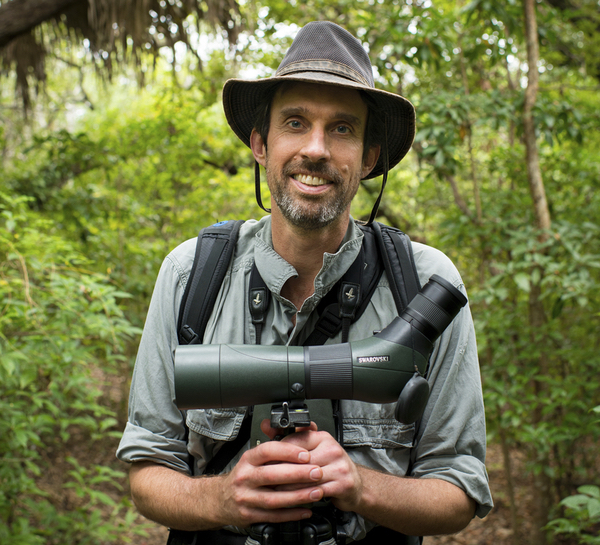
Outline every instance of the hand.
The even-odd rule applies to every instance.
[[[276,523],[302,519],[311,517],[311,510],[300,506],[321,500],[324,492],[315,484],[320,482],[323,476],[323,471],[318,465],[311,462],[311,455],[306,448],[287,441],[269,441],[245,452],[233,470],[223,478],[219,503],[222,507],[223,525],[231,525],[246,527],[257,522],[267,522]]]
[[[314,421],[309,428],[300,429],[282,439],[281,443],[298,446],[307,450],[310,454],[310,463],[318,465],[322,469],[323,477],[316,483],[323,493],[323,497],[331,498],[335,506],[346,511],[355,511],[362,494],[363,485],[359,468],[350,458],[346,452],[336,440],[328,432],[318,432]],[[281,484],[277,490],[285,491],[298,490],[307,486],[302,483]],[[262,431],[272,438],[278,431],[270,429],[267,419],[261,425]]]

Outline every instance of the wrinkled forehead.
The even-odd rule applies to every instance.
[[[271,104],[271,113],[275,114],[275,110],[294,108],[304,109],[308,111],[320,112],[329,111],[332,115],[349,116],[354,117],[358,123],[362,124],[366,122],[368,107],[363,98],[362,93],[357,90],[333,85],[303,82],[284,82],[279,85],[275,91]]]

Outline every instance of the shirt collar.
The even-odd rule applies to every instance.
[[[315,290],[313,295],[309,297],[301,310],[310,312],[318,303],[323,296],[328,292],[350,267],[358,255],[364,235],[353,219],[350,219],[347,231],[337,252],[332,254],[325,252],[323,258],[323,265],[315,279]],[[262,226],[255,236],[255,260],[258,270],[266,285],[273,294],[279,296],[282,288],[287,280],[298,275],[296,269],[279,255],[273,248],[271,225],[271,217],[262,219]]]

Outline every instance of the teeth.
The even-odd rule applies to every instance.
[[[306,185],[315,186],[325,185],[329,182],[322,178],[312,176],[308,175],[299,174],[295,176],[296,180]]]

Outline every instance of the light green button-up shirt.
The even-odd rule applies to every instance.
[[[484,411],[474,329],[468,304],[436,342],[430,361],[428,376],[431,394],[418,428],[399,424],[394,417],[395,403],[375,404],[349,400],[342,400],[344,446],[354,462],[402,477],[409,469],[412,477],[444,479],[461,488],[478,503],[476,515],[483,517],[491,510],[492,502],[484,461],[486,444]],[[116,455],[125,462],[149,460],[197,476],[224,442],[236,438],[247,408],[180,411],[175,404],[173,369],[175,349],[178,345],[177,324],[180,303],[194,259],[196,238],[179,246],[166,257],[159,273],[143,333],[133,375],[129,404],[129,419]],[[307,299],[298,311],[291,302],[281,296],[281,289],[289,278],[297,275],[295,269],[273,250],[270,217],[258,221],[250,220],[242,225],[234,257],[222,285],[204,336],[204,343],[255,344],[255,332],[247,302],[250,271],[254,262],[273,296],[260,342],[265,345],[301,344],[311,332],[318,317],[314,311],[321,299],[343,275],[358,255],[363,234],[352,220],[338,253],[324,255],[322,268],[315,280],[314,294]],[[349,341],[363,339],[384,328],[398,315],[387,279],[384,273],[364,314],[350,328]],[[413,251],[420,282],[424,286],[433,274],[438,274],[465,293],[461,277],[452,262],[442,253],[428,246],[413,242]],[[353,540],[361,539],[374,525],[354,513],[346,528]],[[340,334],[327,343],[341,343]]]

